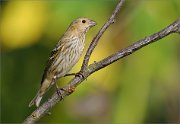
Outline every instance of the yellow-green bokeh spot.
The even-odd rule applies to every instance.
[[[3,10],[4,12],[1,19],[1,25],[0,23],[1,29],[1,41],[3,46],[7,48],[12,48],[10,49],[18,48],[30,45],[38,41],[38,39],[42,34],[43,27],[45,23],[46,13],[46,2],[36,1],[18,1],[14,2],[9,2],[5,9]]]

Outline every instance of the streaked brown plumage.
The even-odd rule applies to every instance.
[[[81,18],[77,19],[72,22],[67,30],[57,44],[51,53],[51,55],[45,68],[41,83],[41,86],[37,94],[34,99],[30,102],[29,107],[33,105],[34,104],[38,107],[42,98],[43,94],[49,89],[49,87],[55,84],[57,79],[66,75],[78,61],[80,57],[82,54],[84,47],[85,35],[88,30],[92,27],[96,25],[96,22],[87,18]]]

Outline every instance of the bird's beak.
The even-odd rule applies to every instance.
[[[92,27],[96,25],[96,22],[92,20],[90,20],[88,24],[89,24],[90,27]]]

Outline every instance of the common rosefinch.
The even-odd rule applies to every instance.
[[[96,25],[96,22],[87,18],[81,18],[77,19],[72,22],[67,30],[57,44],[53,50],[52,49],[51,55],[46,66],[42,79],[40,88],[37,93],[37,94],[31,102],[30,101],[29,107],[30,107],[34,104],[38,107],[42,98],[43,94],[48,90],[50,86],[54,85],[56,83],[56,88],[58,88],[56,81],[57,79],[66,75],[78,61],[80,57],[82,54],[84,47],[85,35],[88,30],[92,27]]]

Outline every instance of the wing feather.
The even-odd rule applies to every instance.
[[[55,59],[56,57],[57,59],[58,53],[59,49],[60,51],[61,45],[61,41],[59,41],[57,45],[55,47],[51,52],[50,56],[48,60],[45,68],[44,71],[41,82],[41,85],[46,77],[48,71],[51,67]]]

